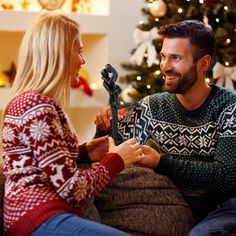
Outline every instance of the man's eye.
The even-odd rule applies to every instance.
[[[173,57],[174,60],[178,62],[181,60],[181,57],[175,56],[177,57]]]
[[[164,55],[161,55],[161,58],[162,60],[166,58],[165,57]]]

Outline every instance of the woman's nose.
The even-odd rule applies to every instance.
[[[82,64],[81,62],[82,65],[85,64],[85,60],[82,56]]]

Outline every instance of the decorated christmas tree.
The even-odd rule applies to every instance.
[[[122,92],[122,99],[126,102],[133,100],[138,100],[147,95],[164,91],[164,83],[160,69],[160,57],[159,53],[161,49],[161,39],[158,35],[158,29],[164,25],[188,19],[196,19],[202,21],[211,27],[215,33],[216,39],[216,47],[215,56],[211,67],[207,73],[206,79],[214,83],[234,89],[236,78],[236,0],[145,0],[146,6],[141,10],[146,20],[141,20],[135,29],[133,35],[136,47],[131,52],[130,62],[122,63],[122,67],[126,70],[129,71],[127,75],[120,77],[120,82],[125,83],[130,85]]]

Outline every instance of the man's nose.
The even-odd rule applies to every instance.
[[[161,61],[161,65],[160,66],[161,70],[165,72],[166,71],[168,71],[172,69],[172,65],[170,61],[168,59],[164,59],[166,60]]]

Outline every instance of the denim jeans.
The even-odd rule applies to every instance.
[[[212,212],[205,218],[201,221],[193,228],[189,234],[189,236],[232,236],[232,235],[236,236],[236,197],[234,197],[220,205],[219,205],[217,209]]]
[[[46,221],[34,231],[31,235],[32,236],[73,236],[77,235],[82,236],[117,236],[128,236],[128,234],[119,230],[113,228],[105,225],[88,220],[84,219],[72,214],[68,213],[61,213],[50,218]]]

